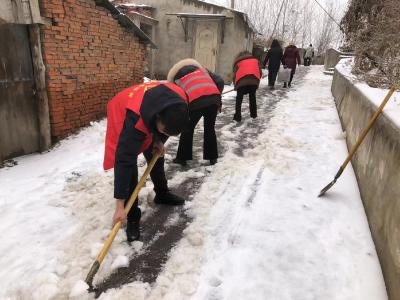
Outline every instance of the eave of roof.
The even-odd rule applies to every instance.
[[[231,18],[221,14],[203,14],[185,13],[168,13],[165,15],[174,15],[178,17],[189,18],[209,18],[222,19]]]
[[[122,13],[109,1],[107,0],[95,0],[96,5],[101,6],[109,10],[115,19],[117,19],[120,24],[138,37],[140,41],[150,44],[152,48],[158,49],[155,43],[151,40],[151,38],[144,33],[129,17]]]
[[[239,15],[243,18],[243,20],[254,33],[258,33],[256,29],[249,19],[247,14],[245,12],[228,7],[212,3],[207,2],[200,0],[192,0],[190,1],[196,2],[214,7],[220,8],[221,9],[225,9],[233,12]]]

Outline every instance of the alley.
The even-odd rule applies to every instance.
[[[189,200],[183,208],[168,208],[155,206],[152,201],[154,195],[150,180],[140,194],[141,206],[144,213],[142,240],[127,245],[123,230],[119,233],[96,278],[97,296],[101,299],[266,299],[311,299],[386,299],[385,285],[352,168],[348,168],[326,198],[317,198],[318,191],[330,181],[347,152],[345,141],[330,90],[331,77],[322,74],[322,66],[299,67],[291,90],[280,88],[270,91],[264,78],[258,91],[258,119],[249,119],[247,97],[243,104],[243,122],[233,122],[235,91],[223,98],[223,111],[218,118],[217,127],[221,157],[214,167],[201,159],[202,132],[198,129],[195,140],[195,159],[186,167],[172,164],[178,139],[172,137],[167,145],[166,168],[171,188]],[[100,121],[62,142],[49,152],[42,155],[36,154],[16,159],[17,166],[0,169],[0,204],[1,229],[5,242],[0,245],[0,280],[7,288],[0,292],[0,298],[7,296],[25,298],[33,294],[36,299],[93,298],[95,294],[84,294],[77,283],[84,278],[110,229],[113,210],[113,173],[101,171],[105,125],[105,121]],[[141,158],[139,172],[143,172],[146,163]],[[28,235],[20,237],[22,231]]]

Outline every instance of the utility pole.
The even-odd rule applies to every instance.
[[[231,8],[234,9],[235,7],[235,0],[231,0]]]
[[[284,0],[285,6],[283,15],[282,26],[282,41],[284,41],[285,29],[285,21],[286,17],[287,5],[287,1]]]
[[[274,26],[271,36],[271,41],[273,37],[278,23],[282,9],[285,2],[285,0],[282,0],[282,3],[280,8],[279,11],[276,21],[274,25]]]

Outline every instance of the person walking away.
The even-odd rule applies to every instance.
[[[252,56],[250,52],[246,51],[241,51],[237,56],[234,61],[233,67],[234,77],[234,87],[237,92],[236,100],[235,113],[233,119],[238,122],[242,121],[241,120],[241,107],[244,95],[249,94],[249,99],[250,115],[253,119],[257,117],[256,94],[257,89],[258,89],[261,77],[261,71],[258,60]]]
[[[157,161],[150,174],[154,186],[155,196],[154,200],[155,204],[176,205],[184,204],[184,199],[170,192],[164,170],[164,143],[169,136],[178,135],[185,127],[189,119],[186,95],[181,88],[173,84],[161,82],[150,82],[139,85],[135,85],[123,90],[111,99],[107,106],[107,126],[103,167],[106,170],[114,168],[114,196],[116,200],[115,211],[113,218],[114,224],[119,221],[127,223],[126,230],[128,243],[140,238],[140,226],[141,212],[137,199],[127,216],[123,208],[126,205],[138,182],[138,176],[137,159],[139,154],[143,153],[148,163],[154,154],[158,153],[162,156]]]
[[[272,89],[273,89],[275,84],[276,78],[279,71],[281,62],[283,63],[283,51],[278,40],[274,39],[271,44],[271,48],[268,51],[263,64],[264,68],[268,67],[268,84],[271,90]]]
[[[291,84],[296,70],[296,66],[301,64],[301,61],[298,48],[292,43],[290,43],[288,47],[287,46],[284,52],[283,57],[284,66],[291,69],[290,79],[287,87],[291,87]],[[286,87],[286,83],[284,83],[284,87]]]
[[[167,77],[168,82],[175,83],[184,90],[188,97],[189,106],[189,114],[190,120],[186,129],[181,134],[177,154],[174,162],[184,166],[187,165],[187,160],[192,160],[193,138],[195,128],[200,119],[203,118],[204,126],[203,159],[209,160],[211,165],[215,164],[218,158],[217,139],[215,131],[215,125],[216,117],[221,108],[221,94],[224,87],[224,82],[222,78],[215,74],[203,68],[201,64],[193,59],[184,59],[175,64],[170,70]]]
[[[310,66],[313,58],[314,56],[314,49],[311,43],[308,48],[307,46],[304,56],[304,65],[306,66]]]

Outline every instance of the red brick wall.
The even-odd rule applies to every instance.
[[[42,25],[41,32],[43,57],[46,67],[46,78],[48,90],[51,128],[53,138],[59,139],[86,125],[91,121],[105,116],[106,102],[120,90],[130,85],[142,82],[145,63],[145,56],[146,46],[140,43],[134,35],[118,24],[107,9],[96,6],[94,0],[40,0],[42,16],[52,19],[52,25]]]

